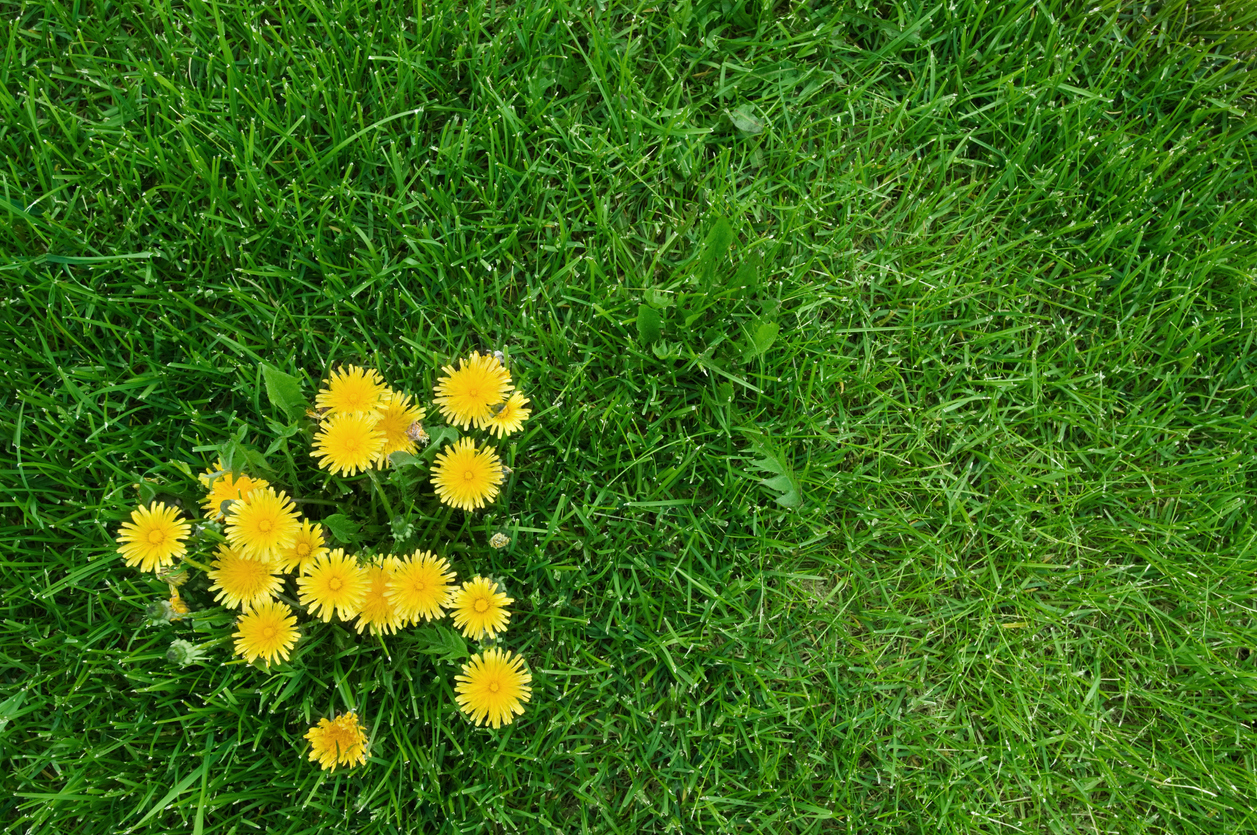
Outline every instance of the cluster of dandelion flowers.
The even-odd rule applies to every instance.
[[[297,621],[288,604],[276,601],[269,601],[258,606],[242,615],[237,621],[237,631],[232,635],[235,639],[235,652],[250,663],[260,658],[264,660],[268,667],[280,660],[287,661],[291,650],[298,640]]]
[[[319,459],[318,464],[320,468],[350,476],[370,468],[385,447],[385,434],[377,428],[378,415],[369,411],[349,414],[335,414],[325,420],[314,439],[315,446],[310,455]]]
[[[273,487],[254,489],[243,501],[233,504],[225,530],[226,539],[245,557],[267,561],[278,558],[283,550],[291,545],[300,529],[299,515],[291,499],[282,491],[277,493]]]
[[[342,621],[347,621],[358,615],[368,590],[367,572],[353,556],[346,556],[343,549],[335,549],[312,562],[307,574],[297,579],[299,601],[308,607],[311,614],[319,617],[326,622],[331,620],[333,613]]]
[[[531,410],[524,407],[531,401],[518,392],[514,392],[484,424],[485,428],[500,439],[521,429],[524,421],[530,416]]]
[[[353,365],[336,369],[331,373],[326,387],[317,393],[315,401],[316,408],[325,409],[333,415],[376,411],[386,391],[386,387],[379,373],[372,369],[364,369]]]
[[[472,657],[462,670],[463,674],[456,676],[456,700],[460,708],[478,727],[484,722],[496,729],[505,724],[511,724],[515,715],[525,712],[521,704],[530,701],[532,678],[521,657],[495,647]]]
[[[436,494],[446,504],[469,511],[481,508],[489,501],[495,498],[504,479],[502,464],[495,451],[490,448],[477,449],[472,438],[462,437],[448,448],[438,453],[434,462],[432,478]]]
[[[399,563],[396,558],[388,557],[369,564],[365,568],[367,589],[359,610],[356,631],[360,635],[365,627],[370,627],[372,636],[384,633],[394,634],[405,622],[387,592],[392,578]]]
[[[198,478],[209,492],[203,502],[205,517],[219,522],[225,518],[224,503],[244,500],[252,490],[269,486],[268,482],[263,479],[253,478],[247,475],[226,472],[220,459],[217,468],[208,468],[205,473]]]
[[[384,436],[384,443],[377,460],[381,466],[389,462],[388,456],[395,452],[405,452],[413,454],[416,450],[416,441],[410,427],[420,423],[427,413],[424,409],[412,404],[409,395],[389,390],[382,399],[376,427]]]
[[[388,584],[387,595],[403,619],[408,622],[428,621],[443,617],[443,607],[449,606],[452,595],[452,585],[455,575],[446,560],[426,551],[417,550],[408,558],[398,561]]]
[[[313,561],[328,552],[322,526],[303,519],[300,528],[290,546],[282,551],[279,557],[280,569],[285,572],[297,571],[301,574],[305,574]]]
[[[469,359],[461,359],[458,371],[451,366],[442,367],[446,376],[439,379],[435,389],[436,396],[434,400],[446,421],[465,429],[471,424],[480,429],[493,414],[492,407],[502,403],[512,386],[509,373],[496,357],[473,352]]]
[[[511,615],[504,607],[515,601],[497,590],[497,584],[491,580],[478,576],[467,582],[451,596],[450,605],[453,610],[454,625],[461,630],[464,636],[477,640],[492,639],[506,630]]]
[[[216,591],[214,600],[229,608],[239,608],[248,611],[270,600],[280,591],[282,582],[276,571],[276,565],[269,561],[251,559],[242,556],[238,550],[226,545],[219,545],[216,558],[206,576],[212,581],[209,591]]]
[[[338,765],[351,766],[365,763],[368,743],[367,735],[356,714],[352,712],[336,716],[331,720],[324,718],[308,731],[305,738],[311,742],[310,760],[319,762],[323,770],[334,770]]]
[[[191,532],[190,524],[179,519],[179,510],[154,501],[146,508],[141,506],[131,513],[131,522],[122,522],[117,540],[119,544],[118,551],[124,558],[126,565],[133,567],[138,565],[141,571],[157,571],[173,565],[175,559],[183,557],[187,552],[183,541]]]

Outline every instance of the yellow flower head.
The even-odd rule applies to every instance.
[[[356,630],[360,635],[364,628],[369,626],[374,636],[384,632],[391,634],[396,632],[398,627],[404,625],[404,620],[387,594],[389,583],[398,564],[398,559],[389,556],[365,567],[367,578],[367,591],[359,611]]]
[[[275,574],[276,566],[268,561],[245,558],[235,549],[225,544],[218,547],[216,560],[212,564],[207,576],[212,582],[210,591],[217,591],[214,600],[229,608],[241,608],[248,611],[270,600],[281,590],[281,578]]]
[[[297,641],[299,636],[296,626],[296,618],[287,604],[275,600],[262,604],[242,615],[237,621],[237,631],[232,635],[235,639],[235,653],[250,663],[259,658],[263,659],[268,667],[280,660],[287,661],[291,650]]]
[[[479,640],[486,638],[491,639],[504,632],[509,622],[510,614],[504,607],[514,602],[503,593],[496,591],[497,584],[488,579],[477,576],[454,592],[449,605],[454,609],[454,625],[461,630],[464,636]]]
[[[416,550],[413,555],[399,562],[388,584],[387,595],[405,621],[414,623],[423,620],[439,619],[444,615],[443,607],[448,605],[453,591],[452,585],[455,575],[446,560],[426,551]]]
[[[131,522],[122,523],[117,540],[119,544],[118,550],[128,566],[139,566],[142,571],[158,571],[173,564],[174,560],[187,554],[183,541],[191,532],[189,523],[178,519],[179,510],[154,501],[148,508],[140,507],[131,513]]]
[[[531,410],[524,407],[531,401],[518,392],[514,392],[483,425],[489,432],[501,438],[513,433],[521,429],[524,421],[530,416]]]
[[[334,612],[340,620],[347,621],[358,615],[368,590],[368,578],[366,570],[359,565],[355,557],[345,555],[344,550],[338,548],[315,560],[310,567],[307,574],[297,579],[299,601],[308,607],[311,614],[318,616],[325,622],[330,621]]]
[[[384,434],[384,444],[377,458],[378,465],[382,467],[389,463],[388,456],[394,452],[402,451],[413,454],[416,450],[416,442],[409,431],[412,425],[419,423],[427,413],[424,409],[412,404],[409,395],[388,390],[382,399],[377,429]]]
[[[220,458],[217,467],[207,468],[206,473],[198,477],[208,492],[203,504],[205,516],[211,520],[220,521],[225,518],[223,502],[244,500],[253,489],[269,486],[268,482],[263,479],[251,477],[242,473],[227,473]]]
[[[334,415],[325,420],[314,439],[315,447],[310,454],[319,459],[319,467],[348,477],[368,469],[379,455],[385,444],[385,434],[377,429],[379,415],[375,411]]]
[[[494,356],[474,352],[469,359],[461,359],[458,371],[451,366],[442,367],[446,376],[439,379],[435,389],[436,395],[435,400],[443,417],[450,423],[465,429],[471,423],[480,429],[492,415],[491,407],[503,402],[511,388],[510,374]]]
[[[525,668],[523,658],[497,648],[491,648],[480,654],[472,657],[469,663],[463,666],[462,675],[456,676],[456,700],[461,710],[479,726],[483,721],[497,729],[503,724],[511,724],[515,714],[522,714],[524,710],[521,703],[529,702],[531,695],[531,673]]]
[[[171,620],[181,618],[190,613],[190,609],[182,598],[176,586],[170,586],[171,596],[168,602],[172,616]]]
[[[243,501],[233,504],[224,533],[229,543],[245,557],[269,562],[279,558],[283,550],[291,546],[300,530],[299,515],[291,499],[282,491],[276,492],[272,486],[253,490]]]
[[[311,742],[310,760],[319,762],[323,770],[334,770],[339,765],[350,766],[364,764],[366,759],[368,740],[365,729],[359,721],[356,714],[352,713],[340,715],[331,720],[324,718],[307,732],[305,738]]]
[[[495,451],[487,447],[478,451],[471,437],[463,437],[448,448],[438,453],[433,466],[432,480],[437,496],[446,504],[469,511],[482,507],[496,496],[504,477],[501,462]]]
[[[296,570],[302,574],[306,573],[314,560],[328,552],[322,526],[307,520],[302,520],[300,529],[296,535],[291,546],[281,552],[279,559],[280,569],[286,573]]]
[[[316,394],[315,407],[328,410],[330,414],[349,414],[363,412],[371,412],[376,411],[386,387],[379,373],[372,369],[364,369],[353,365],[333,370],[325,387]]]

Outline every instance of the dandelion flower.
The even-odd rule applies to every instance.
[[[424,409],[412,404],[409,395],[388,390],[381,401],[377,429],[384,434],[384,444],[377,457],[377,462],[381,467],[388,463],[388,456],[394,452],[402,451],[413,454],[416,450],[416,443],[409,430],[415,424],[420,423],[426,413]]]
[[[205,474],[197,477],[209,492],[203,502],[205,517],[219,522],[225,518],[223,507],[224,502],[244,500],[253,489],[269,486],[267,481],[246,475],[226,472],[220,458],[217,468],[208,468]]]
[[[511,388],[511,382],[509,374],[496,357],[473,352],[469,359],[460,359],[458,371],[451,366],[442,367],[446,376],[439,379],[435,389],[435,400],[444,419],[464,429],[471,423],[480,428],[492,415],[491,407],[503,402]]]
[[[254,489],[243,501],[232,505],[225,530],[225,535],[230,544],[239,550],[242,556],[268,562],[279,557],[283,550],[291,546],[301,528],[298,513],[291,499],[282,491],[276,492],[273,487]]]
[[[515,714],[524,714],[522,703],[529,702],[531,695],[531,675],[524,665],[523,658],[497,648],[490,648],[481,654],[474,656],[463,666],[462,675],[456,676],[456,700],[461,710],[479,726],[483,721],[496,729],[502,724],[511,725]]]
[[[315,438],[315,447],[310,454],[319,459],[319,467],[349,477],[370,467],[385,445],[385,434],[377,429],[378,414],[363,412],[350,414],[336,414],[325,420]]]
[[[500,438],[522,429],[523,421],[530,416],[531,410],[524,407],[531,401],[518,392],[514,392],[488,420],[484,421],[484,426],[490,433],[495,434]]]
[[[237,631],[232,635],[235,639],[235,652],[251,664],[260,657],[268,666],[280,660],[287,661],[291,650],[300,636],[296,627],[296,618],[287,604],[275,600],[262,604],[241,616],[237,621]]]
[[[491,639],[505,631],[511,614],[504,607],[515,601],[497,590],[497,584],[491,580],[477,576],[471,581],[466,582],[452,596],[450,604],[454,611],[454,625],[461,630],[464,636],[479,640],[486,638]]]
[[[170,586],[171,595],[168,604],[171,615],[170,619],[172,620],[181,618],[190,613],[190,609],[182,598],[177,587]]]
[[[213,581],[209,591],[217,591],[214,600],[229,608],[240,608],[247,612],[271,600],[281,589],[281,578],[275,574],[276,567],[272,562],[243,557],[239,551],[226,545],[219,545],[216,558],[206,576]]]
[[[334,770],[338,765],[351,766],[365,763],[368,740],[365,729],[359,721],[356,713],[351,713],[340,715],[331,720],[324,718],[315,726],[310,729],[305,736],[312,746],[309,756],[309,760],[319,762],[323,770]]]
[[[368,590],[367,570],[359,565],[355,557],[345,555],[344,550],[338,548],[313,561],[306,575],[297,579],[299,601],[308,607],[311,613],[326,622],[331,620],[334,611],[340,620],[347,621],[358,615]]]
[[[333,370],[325,387],[316,394],[315,405],[321,409],[327,409],[329,414],[348,414],[364,412],[373,412],[379,405],[386,387],[379,373],[372,369],[364,369],[353,365]]]
[[[432,481],[437,495],[446,504],[469,511],[482,507],[496,496],[504,477],[500,459],[491,448],[477,450],[471,437],[462,437],[448,449],[437,453],[433,469]]]
[[[364,628],[370,626],[372,636],[384,633],[394,634],[405,622],[387,594],[390,581],[399,562],[395,557],[387,557],[365,567],[367,579],[367,591],[360,609],[356,626],[356,630],[360,635]]]
[[[325,538],[322,526],[303,519],[300,528],[291,545],[280,553],[279,562],[280,570],[286,573],[296,570],[302,574],[306,573],[314,560],[328,552],[325,546]]]
[[[412,556],[399,562],[389,582],[386,593],[404,620],[410,622],[438,619],[443,616],[443,607],[448,605],[453,590],[451,586],[455,576],[447,561],[426,551],[416,550]]]
[[[131,522],[122,523],[117,540],[119,544],[117,550],[124,558],[127,566],[139,566],[142,571],[158,571],[173,564],[174,560],[187,554],[183,540],[190,535],[190,524],[178,519],[179,510],[154,501],[148,508],[140,507],[131,513]]]

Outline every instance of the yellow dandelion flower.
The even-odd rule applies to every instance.
[[[168,602],[172,620],[181,618],[190,613],[190,609],[182,598],[177,587],[170,586],[171,596]]]
[[[213,581],[209,591],[217,591],[214,600],[227,607],[248,611],[270,601],[281,589],[281,578],[277,576],[275,564],[269,561],[246,558],[237,550],[227,545],[220,545],[207,577]]]
[[[370,626],[372,635],[377,635],[383,632],[391,634],[396,632],[405,622],[387,593],[391,579],[399,563],[396,558],[388,557],[366,566],[367,590],[359,611],[356,630],[360,635],[365,627]]]
[[[347,476],[351,476],[370,467],[385,445],[385,434],[377,429],[378,413],[337,414],[326,419],[314,439],[315,446],[310,455],[319,459],[318,467]]]
[[[315,560],[311,565],[307,574],[297,579],[299,601],[308,607],[311,614],[319,617],[326,622],[331,620],[334,610],[337,617],[344,622],[358,615],[368,590],[368,577],[366,571],[353,556],[346,556],[343,550],[338,548]]]
[[[381,467],[389,463],[388,456],[394,452],[402,451],[413,454],[416,450],[416,439],[412,437],[410,430],[413,425],[420,423],[426,413],[424,409],[412,404],[409,395],[388,390],[382,399],[377,429],[384,434],[384,444],[377,457],[376,462]]]
[[[305,738],[311,742],[310,760],[319,762],[323,770],[334,771],[337,765],[350,766],[364,764],[366,760],[368,741],[364,726],[359,721],[356,713],[341,714],[330,720],[326,718],[320,719],[319,723],[308,731]]]
[[[315,403],[317,408],[328,410],[328,414],[347,414],[376,411],[386,387],[379,373],[372,369],[365,369],[352,365],[334,370],[330,375],[326,386],[317,393]]]
[[[232,506],[224,533],[229,543],[240,551],[242,556],[267,562],[278,559],[283,550],[291,546],[300,530],[299,515],[291,499],[282,491],[277,492],[273,487],[254,489],[243,501]]]
[[[263,479],[251,477],[242,473],[227,473],[220,458],[217,467],[207,468],[206,473],[198,477],[209,492],[203,502],[205,517],[219,522],[225,518],[223,507],[224,502],[243,500],[254,489],[267,487],[269,483]]]
[[[120,544],[117,550],[124,558],[126,565],[134,567],[138,565],[142,571],[158,571],[172,565],[175,559],[183,557],[187,552],[183,540],[192,532],[189,523],[178,518],[179,510],[154,501],[148,508],[140,507],[131,513],[131,522],[123,522],[116,541]]]
[[[468,511],[478,509],[496,497],[504,478],[501,462],[495,451],[488,447],[478,450],[470,437],[462,437],[449,448],[438,453],[433,466],[432,480],[437,496],[446,504]]]
[[[505,724],[511,724],[515,714],[522,715],[524,711],[522,704],[528,702],[531,696],[531,674],[524,665],[523,658],[497,648],[491,648],[474,657],[463,666],[462,675],[456,676],[456,700],[461,710],[479,726],[483,721],[496,729]]]
[[[513,433],[521,429],[524,421],[530,416],[531,410],[524,407],[531,401],[518,392],[514,392],[484,424],[485,428],[491,433],[501,438]]]
[[[504,593],[496,591],[498,585],[491,580],[477,576],[452,594],[450,605],[454,613],[454,625],[461,630],[464,636],[479,640],[486,638],[490,639],[505,632],[511,614],[503,607],[515,602]]]
[[[444,615],[443,607],[448,605],[453,592],[452,582],[456,576],[446,560],[438,557],[427,551],[416,550],[410,557],[400,561],[390,579],[386,593],[404,620],[410,622],[438,619]]]
[[[510,374],[494,356],[474,352],[469,359],[460,359],[458,371],[451,366],[442,367],[446,376],[439,379],[435,389],[437,395],[434,399],[446,421],[465,429],[472,423],[479,429],[492,415],[491,407],[503,402],[511,388]]]
[[[300,528],[291,545],[280,553],[279,558],[280,570],[286,573],[296,570],[302,574],[306,573],[314,560],[328,552],[325,546],[325,538],[322,526],[307,520],[302,520]]]
[[[298,640],[297,619],[288,605],[277,601],[271,601],[262,604],[242,615],[237,621],[237,631],[232,635],[235,639],[235,653],[251,663],[259,658],[263,659],[268,667],[280,660],[287,661],[291,650]]]

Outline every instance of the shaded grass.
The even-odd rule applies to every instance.
[[[670,7],[345,2],[322,6],[9,4],[0,101],[3,291],[4,558],[2,785],[8,830],[379,831],[1003,831],[1242,832],[1253,827],[1253,474],[1252,13],[1238,5],[1210,18],[1187,7],[1050,4],[680,4]],[[444,522],[442,541],[461,573],[492,571],[519,602],[509,645],[529,658],[536,690],[528,713],[508,731],[475,731],[453,712],[452,673],[404,635],[374,645],[316,623],[291,667],[272,674],[218,663],[180,671],[163,660],[171,638],[221,639],[231,620],[213,610],[176,627],[145,627],[144,610],[164,589],[119,567],[109,543],[144,482],[191,507],[199,496],[175,460],[199,469],[232,431],[262,449],[274,438],[258,364],[266,361],[315,383],[337,362],[369,363],[409,391],[429,391],[440,364],[469,349],[503,347],[538,411],[510,452],[515,481],[492,512]],[[318,717],[352,705],[362,712],[375,742],[367,769],[326,778],[303,762],[301,735]],[[734,248],[706,279],[701,244],[720,215],[732,220]],[[661,307],[662,342],[641,345],[636,323],[642,303]],[[295,439],[289,450],[306,491],[319,484]],[[779,506],[774,471],[798,490],[799,507]],[[380,526],[381,510],[359,489],[346,498]],[[764,352],[753,336],[767,322],[781,329]],[[497,529],[514,536],[504,553],[485,546]],[[732,111],[763,125],[754,135],[730,121]]]

